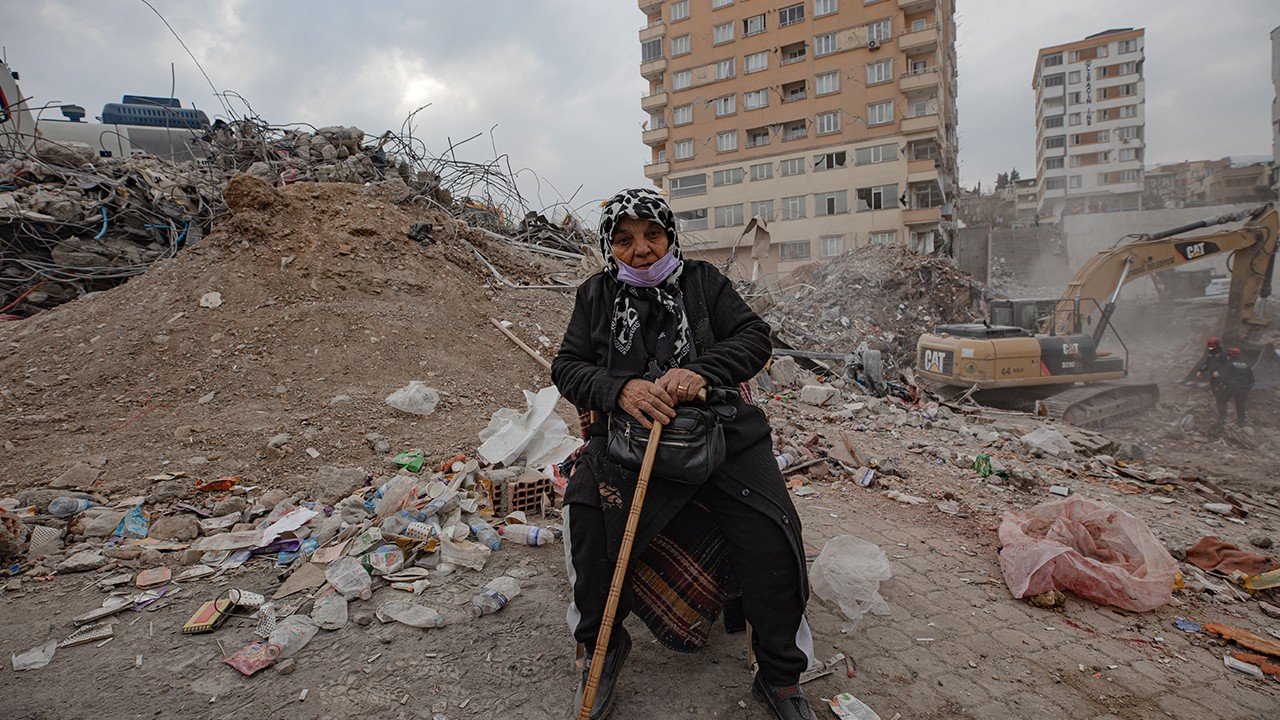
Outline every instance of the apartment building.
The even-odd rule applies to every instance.
[[[683,244],[691,255],[719,263],[728,259],[746,224],[754,217],[768,222],[772,251],[761,262],[765,272],[776,277],[806,263],[831,257],[868,243],[899,243],[928,253],[945,249],[954,226],[952,196],[956,183],[954,0],[638,0],[648,22],[640,32],[642,55],[641,74],[650,84],[641,106],[650,116],[642,139],[652,153],[644,174],[667,194],[680,220]],[[743,266],[751,265],[749,247],[736,254]]]
[[[1037,55],[1034,77],[1039,216],[1056,222],[1064,212],[1073,213],[1140,209],[1143,195],[1144,123],[1144,29],[1124,28],[1098,33],[1076,42],[1042,48]]]

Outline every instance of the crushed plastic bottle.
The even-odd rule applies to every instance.
[[[442,517],[447,515],[460,504],[460,494],[455,491],[448,491],[434,499],[423,509],[423,513],[429,516],[434,515],[438,517]]]
[[[385,519],[380,525],[381,531],[394,535],[404,535],[407,527],[412,523],[425,521],[430,515],[422,511],[411,509],[405,509],[399,511]]]
[[[485,520],[478,515],[472,514],[465,516],[464,520],[476,536],[477,542],[488,547],[493,551],[501,550],[501,538],[497,531],[492,528]]]
[[[302,615],[292,615],[279,623],[269,636],[266,651],[267,658],[275,661],[292,656],[308,644],[317,633],[318,628],[310,617]]]
[[[515,524],[511,525],[500,526],[498,531],[501,536],[519,544],[534,546],[546,545],[554,541],[554,537],[550,531],[540,527],[528,525]]]
[[[507,576],[502,576],[489,581],[473,598],[471,608],[474,616],[478,617],[496,612],[504,608],[509,602],[520,594],[521,589],[517,579]]]
[[[75,498],[63,496],[56,498],[50,502],[48,510],[49,514],[60,518],[73,516],[93,507],[97,507],[98,504],[83,498]]]
[[[350,556],[340,558],[330,563],[326,569],[326,579],[337,591],[349,600],[359,597],[367,600],[372,596],[371,585],[371,579],[359,560]]]

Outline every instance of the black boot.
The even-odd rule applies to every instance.
[[[605,656],[603,670],[590,715],[591,720],[604,720],[612,710],[616,680],[630,652],[632,643],[627,630],[617,627],[615,637]],[[584,665],[580,682],[575,697],[573,709],[573,717],[577,717],[583,698],[590,671],[590,663],[592,655],[588,652]]]
[[[753,694],[760,700],[770,707],[776,717],[780,720],[815,720],[815,716],[810,705],[804,696],[798,684],[790,687],[776,689],[767,685],[758,672],[753,681]]]

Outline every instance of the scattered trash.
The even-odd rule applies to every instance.
[[[1092,601],[1139,612],[1156,608],[1170,602],[1177,564],[1143,522],[1128,513],[1112,506],[1078,497],[1071,497],[1035,506],[1025,511],[1006,513],[999,529],[999,561],[1006,583],[1014,597],[1021,598],[1055,589],[1067,590]]]
[[[114,637],[114,626],[109,621],[77,628],[71,635],[58,644],[58,648],[66,648],[106,640]]]
[[[213,480],[203,481],[197,480],[195,483],[195,490],[203,492],[217,492],[229,490],[236,486],[240,481],[239,476],[224,476]]]
[[[283,620],[279,621],[267,640],[266,653],[273,661],[293,656],[309,643],[315,636],[319,629],[309,616],[299,615],[291,615]]]
[[[1215,623],[1203,623],[1204,630],[1211,635],[1219,636],[1226,640],[1234,642],[1244,648],[1280,658],[1280,641],[1263,638],[1249,631],[1232,626]]]
[[[1237,546],[1211,535],[1202,537],[1197,543],[1186,550],[1186,561],[1203,570],[1225,574],[1230,574],[1237,571],[1250,576],[1257,575],[1280,568],[1280,563],[1276,559],[1242,550]]]
[[[823,600],[836,605],[855,626],[867,611],[877,615],[889,614],[889,607],[879,593],[879,583],[892,578],[892,566],[882,550],[874,544],[852,535],[841,535],[828,540],[810,569],[810,578],[814,594]]]
[[[480,459],[491,465],[511,465],[523,456],[530,467],[539,468],[560,463],[582,444],[581,438],[570,435],[565,422],[553,411],[561,396],[553,385],[535,393],[525,390],[526,411],[522,412],[506,407],[493,413],[489,425],[478,434],[482,442],[476,452]]]
[[[1264,676],[1262,671],[1257,665],[1250,663],[1241,661],[1229,654],[1223,656],[1223,660],[1225,667],[1261,680]]]
[[[404,600],[394,600],[385,603],[378,607],[375,614],[382,623],[395,622],[422,629],[444,627],[445,619],[435,610],[429,607]]]
[[[905,504],[914,505],[919,505],[928,502],[925,498],[912,495],[896,490],[890,490],[885,495],[889,498]]]
[[[1174,621],[1174,626],[1178,629],[1186,633],[1192,634],[1202,632],[1203,628],[1196,622],[1183,618],[1176,618]]]
[[[54,639],[46,643],[19,654],[11,654],[11,662],[14,671],[21,671],[38,669],[47,666],[52,660],[58,647],[58,642]]]
[[[408,385],[395,391],[385,399],[386,404],[400,411],[416,415],[427,416],[433,413],[440,400],[439,392],[433,388],[428,387],[418,380],[412,380]]]
[[[257,641],[252,641],[223,659],[224,663],[234,668],[246,676],[251,676],[261,670],[272,665],[275,660],[268,654],[268,644]]]
[[[834,714],[842,720],[881,720],[879,715],[868,706],[850,693],[843,692],[830,699],[829,705]]]
[[[536,526],[519,524],[512,525],[500,525],[496,531],[503,537],[515,543],[533,546],[545,545],[553,542],[555,538],[551,533],[544,529]]]
[[[136,579],[136,586],[140,589],[146,589],[155,588],[167,584],[170,580],[172,576],[172,572],[169,567],[161,567],[140,571]]]
[[[422,450],[417,448],[400,453],[393,458],[392,463],[410,472],[415,473],[419,472],[425,463],[425,458]]]
[[[49,514],[60,518],[70,517],[78,514],[90,508],[99,506],[98,504],[84,498],[58,497],[51,501],[48,508]]]
[[[369,599],[371,595],[371,580],[360,560],[347,556],[330,563],[324,571],[324,576],[337,592],[348,600],[355,599]]]
[[[515,579],[507,576],[501,576],[490,581],[473,597],[471,607],[472,613],[477,617],[496,612],[504,608],[510,600],[518,596],[521,591],[520,583]]]

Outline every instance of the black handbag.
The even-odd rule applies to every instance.
[[[737,393],[729,390],[708,388],[708,402],[676,406],[676,417],[662,429],[652,474],[663,479],[685,484],[702,484],[724,463],[726,453],[723,423],[736,417],[736,408],[727,401]],[[607,442],[608,459],[635,473],[640,470],[651,432],[628,413],[619,411],[610,415]]]

